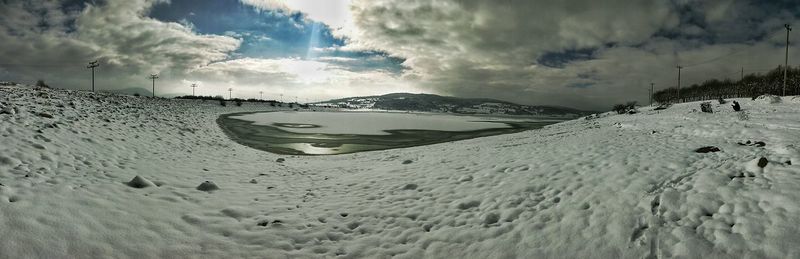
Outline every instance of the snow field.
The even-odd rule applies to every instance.
[[[445,258],[616,258],[671,257],[700,258],[800,258],[800,189],[800,106],[790,96],[777,103],[737,99],[748,115],[746,120],[727,105],[714,105],[715,114],[699,113],[699,103],[678,104],[658,112],[644,107],[635,115],[606,114],[547,126],[540,130],[410,148],[321,157],[281,156],[241,146],[226,138],[214,122],[218,114],[271,109],[265,106],[221,107],[215,102],[168,100],[49,90],[40,92],[16,87],[0,87],[0,111],[13,110],[0,115],[0,227],[5,235],[0,241],[0,258],[75,258],[98,257],[133,258]],[[155,185],[137,189],[128,185],[137,175]],[[206,192],[196,189],[205,181],[214,182],[220,189]],[[693,151],[704,146],[716,146],[722,151],[701,154]],[[737,143],[765,141],[764,147]],[[762,156],[768,164],[759,167]]]

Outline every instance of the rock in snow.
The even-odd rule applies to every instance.
[[[718,147],[710,146],[704,146],[706,147],[702,147],[695,150],[696,153],[704,153],[717,152],[721,151]]]
[[[758,160],[758,164],[757,162],[758,167],[762,168],[766,167],[767,163],[768,165],[768,160],[766,158],[762,157]]]
[[[201,191],[210,192],[220,189],[219,188],[214,182],[209,181],[205,181],[199,185],[196,189]]]
[[[54,116],[48,113],[44,112],[40,112],[39,114],[38,112],[38,116],[45,118],[54,118]]]
[[[143,188],[155,186],[155,184],[148,180],[143,177],[137,175],[131,180],[126,184],[129,186],[135,188]]]

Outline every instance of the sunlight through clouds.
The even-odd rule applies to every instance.
[[[251,5],[263,9],[284,9],[301,12],[307,15],[310,19],[325,23],[334,29],[345,28],[351,21],[351,15],[349,7],[351,0],[240,0],[245,4]]]

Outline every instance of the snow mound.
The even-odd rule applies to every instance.
[[[757,97],[755,101],[756,103],[765,104],[774,104],[781,103],[781,97],[773,95],[765,94],[767,95],[762,95]]]

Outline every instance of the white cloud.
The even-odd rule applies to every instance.
[[[346,35],[353,30],[352,16],[350,12],[350,4],[351,0],[241,0],[242,3],[262,9],[278,9],[299,12],[306,14],[309,19],[324,23],[331,27],[333,31],[339,35]]]
[[[563,105],[594,109],[606,108],[611,104],[632,99],[645,102],[648,83],[655,82],[659,88],[675,85],[675,64],[688,66],[683,71],[683,86],[713,78],[736,77],[743,66],[746,73],[771,69],[782,63],[784,36],[782,25],[797,20],[791,12],[764,9],[747,1],[585,1],[545,1],[413,0],[401,1],[379,0],[239,0],[260,9],[281,9],[302,12],[333,27],[344,26],[337,32],[349,37],[345,46],[312,49],[314,54],[330,51],[382,51],[405,60],[403,74],[377,69],[359,69],[357,62],[371,60],[340,57],[322,57],[311,59],[233,59],[244,33],[231,31],[220,35],[199,35],[189,23],[169,23],[146,17],[150,8],[161,0],[110,0],[80,10],[63,11],[63,1],[52,0],[0,1],[0,56],[9,57],[6,65],[0,66],[2,80],[34,81],[41,78],[52,85],[86,89],[90,83],[86,62],[96,59],[102,61],[97,76],[99,88],[149,87],[148,73],[160,73],[159,92],[190,93],[191,82],[202,82],[198,94],[222,94],[229,86],[237,89],[236,93],[253,97],[259,92],[324,98],[401,92],[428,92],[461,96],[499,98],[522,103]],[[545,54],[581,48],[594,49],[590,59],[565,63],[563,68],[545,67],[536,61]],[[721,56],[726,56],[710,65],[691,65]],[[790,63],[800,59],[800,51],[790,51]],[[685,38],[664,38],[669,33],[681,33]],[[687,24],[686,20],[701,20],[706,23]],[[281,39],[264,38],[265,43]],[[800,38],[792,34],[792,43]]]
[[[287,96],[297,96],[319,100],[360,95],[381,94],[393,92],[419,92],[419,90],[397,78],[394,74],[380,71],[358,72],[352,72],[342,67],[323,62],[297,59],[270,59],[245,58],[221,62],[217,62],[194,71],[190,75],[207,85],[205,94],[222,94],[229,87],[234,87],[241,98],[253,98],[258,96],[260,91],[271,98],[283,94]]]
[[[0,24],[0,56],[13,57],[14,63],[7,66],[17,80],[30,82],[40,78],[49,81],[54,86],[88,89],[89,78],[76,75],[89,74],[85,67],[87,62],[98,59],[101,63],[97,75],[98,89],[125,88],[143,86],[145,76],[152,73],[161,73],[164,82],[196,68],[212,62],[228,58],[228,54],[238,48],[240,40],[225,36],[197,34],[185,25],[158,21],[144,16],[155,1],[135,0],[108,1],[103,5],[89,5],[82,10],[67,14],[61,9],[61,1],[42,1],[35,3],[24,3],[17,1],[0,3],[0,17],[5,20]]]
[[[774,30],[778,19],[788,23],[795,18],[782,13],[776,18],[760,15],[765,12],[748,3],[733,1],[685,1],[681,3],[666,1],[592,1],[586,0],[552,1],[409,0],[405,1],[377,0],[352,0],[353,21],[357,28],[345,49],[378,49],[406,59],[404,65],[410,68],[403,77],[424,87],[429,91],[464,96],[501,98],[523,103],[573,106],[591,109],[604,109],[614,103],[632,99],[642,102],[648,99],[646,87],[653,80],[662,88],[674,82],[673,66],[707,60],[739,48],[747,48],[747,52],[764,54],[729,59],[711,66],[700,66],[685,70],[684,85],[734,73],[742,66],[760,67],[771,62],[777,64],[778,47],[767,44],[774,37],[767,37],[757,42],[751,42],[760,32]],[[556,53],[577,49],[595,49],[594,57],[586,61],[576,60],[559,69],[538,65],[536,61],[546,53]],[[711,37],[740,43],[709,43],[704,39],[669,39],[658,37],[659,32],[677,31],[696,37]],[[696,27],[682,28],[689,14],[711,23],[704,28]],[[758,19],[765,20],[760,27],[739,24]],[[578,83],[588,87],[567,87]],[[579,74],[592,76],[582,79]],[[689,10],[697,13],[682,13]]]

